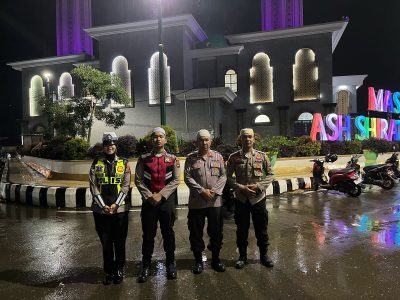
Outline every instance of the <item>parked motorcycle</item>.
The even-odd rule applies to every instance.
[[[392,165],[390,170],[392,171],[392,177],[394,177],[396,179],[400,179],[399,161],[398,157],[398,153],[393,153],[390,158],[388,158],[385,162],[386,164],[390,164]]]
[[[327,154],[324,160],[318,159],[314,159],[310,161],[314,162],[312,173],[314,180],[314,190],[318,190],[319,188],[323,188],[329,190],[336,190],[349,195],[353,197],[358,197],[361,193],[361,185],[355,182],[359,177],[355,169],[353,168],[332,169],[328,173],[329,180],[325,174],[324,162],[333,162],[337,160],[337,154]]]
[[[393,171],[391,170],[393,166],[390,162],[385,164],[380,164],[367,166],[363,168],[363,172],[361,174],[362,180],[361,184],[370,184],[379,186],[384,189],[388,190],[394,187],[395,182],[393,178]],[[345,167],[350,168],[354,168],[360,175],[360,166],[358,163],[358,159],[361,155],[353,155]]]

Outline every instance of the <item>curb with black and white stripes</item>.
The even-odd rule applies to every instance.
[[[34,186],[1,182],[0,185],[0,197],[7,202],[16,203],[20,203],[35,206],[46,207],[69,208],[89,208],[92,204],[92,196],[89,188],[83,187],[74,188],[60,187]],[[266,191],[267,195],[276,195],[288,192],[311,187],[311,178],[300,178],[286,179],[273,181]],[[137,189],[134,186],[129,192],[125,201],[131,205],[136,207],[141,206],[142,202],[141,197]],[[178,205],[188,205],[188,200],[189,190],[185,185],[181,184],[178,188]]]

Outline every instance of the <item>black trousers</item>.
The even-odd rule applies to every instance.
[[[268,227],[268,213],[266,207],[266,198],[252,206],[248,201],[244,203],[238,200],[236,201],[235,206],[235,222],[237,226],[236,236],[237,238],[237,247],[238,247],[240,256],[247,256],[248,236],[250,224],[250,215],[251,215],[255,232],[255,234],[260,253],[260,256],[266,255],[267,253],[269,243],[268,242],[267,225]]]
[[[124,268],[125,262],[125,246],[128,229],[128,217],[129,211],[112,215],[99,214],[93,211],[95,227],[101,242],[103,251],[103,264],[104,272],[111,275],[115,270]]]
[[[151,205],[149,202],[145,201],[142,206],[141,213],[141,217],[143,236],[142,252],[143,258],[143,263],[150,263],[154,248],[154,240],[157,232],[158,222],[160,223],[161,232],[163,239],[163,245],[166,256],[166,263],[169,264],[175,261],[175,234],[173,228],[175,220],[175,194],[174,194],[166,200],[156,206]]]
[[[196,260],[200,261],[201,257],[201,253],[205,250],[205,245],[203,239],[203,231],[205,224],[205,219],[207,218],[208,225],[207,226],[207,232],[210,238],[210,243],[212,254],[214,260],[219,259],[219,255],[222,244],[223,234],[223,222],[222,211],[221,207],[208,207],[210,208],[194,209],[189,209],[188,218],[188,226],[190,234],[189,237],[191,248],[194,254]]]

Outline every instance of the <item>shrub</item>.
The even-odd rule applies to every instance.
[[[296,148],[297,152],[297,156],[315,156],[319,154],[320,152],[321,146],[320,142],[316,141],[312,141],[310,137],[308,136],[304,136],[296,138],[297,145]]]
[[[183,141],[180,146],[179,149],[179,151],[180,155],[185,156],[186,156],[190,153],[196,150],[197,148],[197,144],[196,140],[192,140],[190,141]]]
[[[57,136],[52,139],[43,146],[42,145],[41,152],[41,157],[49,159],[62,159],[63,156],[65,151],[65,143],[71,139],[70,137],[63,137]]]
[[[97,143],[89,149],[88,154],[90,158],[94,159],[100,155],[103,151],[103,147],[102,143]]]
[[[65,150],[63,154],[62,159],[69,160],[74,160],[85,159],[88,155],[88,151],[90,147],[89,143],[86,141],[82,139],[78,138],[74,138],[69,140],[65,143]]]
[[[281,149],[284,148],[284,152],[285,156],[283,157],[287,157],[286,154],[287,153],[291,152],[295,152],[295,148],[296,142],[284,136],[271,136],[273,137],[268,137],[263,140],[264,147],[264,151],[270,154],[278,154],[278,156],[282,155]],[[280,154],[281,151],[281,155]]]
[[[224,145],[224,144],[223,140],[221,136],[217,137],[215,137],[213,138],[211,147],[214,149],[216,149],[218,146],[223,145]]]
[[[238,148],[230,144],[220,144],[214,149],[217,151],[222,155],[225,161],[227,161],[230,155],[234,152],[238,150]]]
[[[372,137],[373,138],[366,139],[362,141],[362,149],[365,150],[369,150],[373,151],[377,153],[383,153],[388,152],[392,150],[392,147],[391,142],[386,140],[374,138]]]
[[[362,152],[362,144],[360,140],[352,140],[350,141],[344,141],[345,146],[346,150],[346,154],[358,154]]]
[[[329,153],[341,155],[346,154],[346,146],[344,142],[345,141],[325,141],[321,143],[321,147],[320,154],[323,155],[329,154]]]
[[[43,144],[44,143],[40,142],[37,144],[32,146],[32,147],[30,151],[30,155],[37,157],[41,157],[41,152],[42,150]]]
[[[280,148],[278,153],[278,157],[296,157],[297,155],[297,146],[295,145],[282,145]]]
[[[144,138],[139,139],[136,145],[136,155],[139,156],[140,156],[151,151],[152,147],[151,148],[150,138],[149,136],[147,140],[144,136]]]
[[[138,142],[135,136],[131,135],[125,135],[120,137],[119,137],[117,145],[117,155],[126,158],[133,157],[136,151],[136,146]]]

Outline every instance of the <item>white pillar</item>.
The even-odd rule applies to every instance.
[[[41,188],[44,188],[41,186],[36,186],[38,187],[34,187],[32,193],[32,202],[33,206],[40,206],[40,194]]]
[[[28,187],[28,185],[21,185],[20,192],[20,202],[22,203],[26,203],[26,191]]]
[[[85,198],[85,203],[86,203],[85,207],[90,208],[92,206],[92,202],[93,200],[92,195],[90,191],[90,188],[88,188],[86,189]]]
[[[70,208],[76,208],[76,194],[77,188],[67,188],[65,194],[65,207]]]
[[[190,194],[189,188],[185,185],[187,184],[179,184],[177,191],[178,201],[178,205],[186,205],[188,204],[189,192]]]
[[[50,207],[57,207],[56,200],[56,193],[59,188],[57,187],[49,187],[47,190],[47,205]]]
[[[16,200],[16,189],[18,185],[19,187],[19,184],[11,184],[10,191],[10,200],[11,202],[15,202]]]
[[[132,206],[138,207],[142,205],[142,199],[140,194],[136,186],[133,186],[131,194],[131,202]]]

